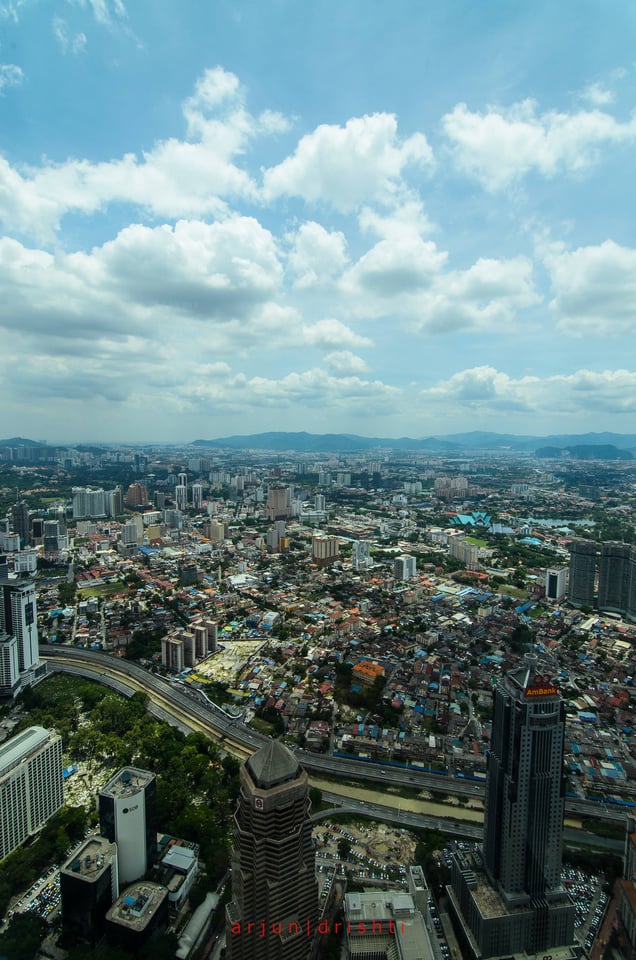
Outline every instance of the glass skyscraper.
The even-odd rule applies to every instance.
[[[519,952],[534,953],[573,943],[574,908],[560,882],[564,804],[563,748],[564,736],[564,706],[552,677],[539,669],[536,655],[528,654],[522,666],[507,673],[498,683],[494,693],[494,711],[486,790],[483,849],[472,855],[457,854],[454,865],[452,898],[465,943],[475,957],[507,956]]]

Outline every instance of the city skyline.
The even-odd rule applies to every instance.
[[[625,1],[606,7],[540,3],[517,9],[459,1],[438,9],[322,0],[309,9],[286,0],[209,5],[168,0],[158,12],[150,0],[92,0],[55,4],[50,0],[0,0],[0,257],[4,374],[0,395],[0,435],[64,442],[172,442],[285,429],[415,438],[477,429],[533,435],[635,430],[636,372],[630,350],[636,325],[634,274],[636,258],[630,179],[636,134],[635,10]]]

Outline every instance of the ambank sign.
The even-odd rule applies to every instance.
[[[532,683],[525,688],[524,694],[525,698],[530,699],[541,697],[557,695],[558,691],[553,679],[550,675],[535,674],[532,678]]]

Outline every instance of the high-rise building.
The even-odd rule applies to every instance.
[[[565,597],[567,589],[567,567],[561,567],[559,568],[551,568],[547,569],[546,574],[545,595],[547,599],[557,603],[561,602]]]
[[[315,874],[315,858],[309,817],[308,778],[293,754],[278,741],[271,741],[246,761],[240,770],[241,788],[235,816],[235,840],[232,867],[233,898],[226,908],[228,960],[305,960],[312,955],[311,935],[315,931],[318,917],[318,892]]]
[[[597,548],[595,542],[583,540],[575,540],[570,545],[569,581],[568,588],[568,601],[577,608],[585,605],[593,606],[594,598]]]
[[[620,613],[625,613],[628,608],[632,567],[631,562],[631,546],[624,543],[609,541],[602,544],[601,549],[599,576],[598,604],[599,610]]]
[[[201,510],[203,506],[203,485],[199,483],[193,483],[192,486],[192,504],[193,508],[197,510]]]
[[[92,836],[76,849],[60,870],[60,880],[63,932],[66,937],[87,942],[93,946],[101,940],[105,931],[107,911],[117,898],[119,888],[117,846],[100,836]]]
[[[434,960],[439,954],[439,947],[435,950],[421,909],[416,906],[414,897],[409,893],[394,890],[381,893],[370,891],[346,893],[344,900],[345,957],[350,960]]]
[[[161,655],[162,665],[168,670],[175,673],[181,673],[185,667],[185,644],[183,638],[175,634],[162,637],[161,644]]]
[[[153,773],[133,767],[124,767],[99,791],[100,834],[118,846],[118,870],[120,883],[130,883],[143,877],[153,864],[156,854],[156,814],[155,810],[156,780]]]
[[[369,569],[372,565],[371,555],[370,551],[371,545],[369,541],[353,541],[352,548],[352,570],[364,570]]]
[[[630,556],[630,583],[626,611],[627,619],[636,623],[636,546],[632,546]]]
[[[18,659],[18,642],[16,638],[0,631],[0,699],[14,699],[20,691],[20,683]]]
[[[177,510],[183,512],[187,511],[187,485],[183,484],[179,484],[175,486],[175,493],[174,497]]]
[[[68,543],[67,535],[63,524],[58,520],[46,520],[43,525],[43,545],[45,553],[55,553],[67,547]]]
[[[338,560],[340,555],[340,542],[337,536],[314,535],[312,538],[312,560],[319,566],[326,566]]]
[[[551,676],[540,672],[536,655],[528,654],[522,666],[507,673],[495,688],[491,746],[488,761],[483,849],[476,855],[457,853],[454,860],[451,895],[466,956],[483,958],[521,953],[546,953],[558,946],[569,946],[574,937],[574,908],[560,882],[564,807],[563,751],[565,724],[565,709]]]
[[[129,886],[120,897],[109,907],[105,918],[106,936],[109,944],[119,948],[131,956],[137,956],[140,949],[151,940],[161,934],[166,929],[169,919],[169,909],[168,890],[164,885],[153,882],[145,881]]]
[[[280,485],[274,485],[269,487],[267,501],[267,518],[272,521],[289,519],[292,513],[291,508],[291,490],[287,487]]]
[[[394,559],[394,575],[396,579],[403,581],[412,579],[416,574],[416,558],[409,555],[402,555]]]
[[[60,736],[38,726],[33,726],[5,742],[0,748],[0,861],[6,857],[29,837],[38,831],[63,805],[62,741]]]
[[[14,533],[19,535],[20,539],[20,543],[22,547],[28,546],[31,542],[30,519],[30,515],[28,507],[25,501],[21,501],[13,506],[11,510],[12,518],[12,528]]]
[[[39,664],[39,655],[37,621],[36,594],[34,583],[30,580],[5,578],[0,580],[0,631],[17,638],[18,644],[18,662],[20,672],[30,671]]]
[[[105,517],[106,513],[106,502],[104,489],[72,487],[72,499],[73,519]]]
[[[120,516],[123,512],[123,499],[121,487],[118,486],[113,489],[105,492],[105,504],[107,516],[114,518]]]
[[[128,486],[128,488],[124,500],[125,506],[132,507],[146,506],[149,501],[146,485],[140,482],[134,482]]]

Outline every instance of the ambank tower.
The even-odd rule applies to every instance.
[[[455,855],[450,895],[466,957],[508,957],[514,953],[543,954],[574,943],[574,908],[560,882],[564,804],[563,749],[564,737],[564,706],[551,676],[539,670],[537,656],[528,653],[522,666],[507,673],[498,683],[494,693],[494,710],[486,789],[484,839],[482,848],[472,855]]]

